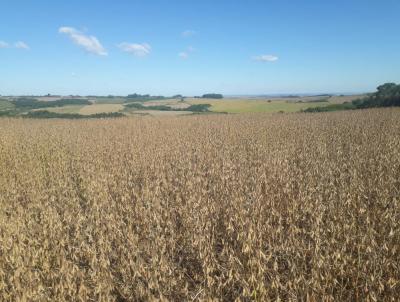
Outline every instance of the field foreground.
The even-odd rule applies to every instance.
[[[144,117],[101,120],[46,120],[0,119],[0,301],[210,301],[298,301],[399,301],[400,294],[400,109],[384,109],[315,114],[293,114],[213,115],[154,118]]]

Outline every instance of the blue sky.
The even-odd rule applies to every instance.
[[[0,0],[0,94],[75,94],[124,95],[135,92],[167,95],[178,94],[193,95],[215,92],[231,95],[286,93],[317,93],[328,92],[349,93],[373,91],[377,85],[386,82],[400,82],[400,38],[399,29],[400,1],[396,0],[246,0],[159,1],[97,0],[42,1]]]

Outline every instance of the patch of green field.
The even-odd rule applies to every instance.
[[[262,112],[273,113],[282,111],[285,112],[297,112],[307,108],[314,107],[318,107],[325,106],[330,103],[324,102],[303,102],[299,103],[293,102],[280,101],[273,100],[269,102],[268,100],[237,99],[225,99],[221,100],[203,99],[191,99],[186,101],[191,104],[210,104],[211,106],[210,110],[214,112],[241,113],[253,113]]]
[[[86,105],[73,105],[69,106],[57,107],[43,108],[38,110],[45,110],[50,112],[59,113],[63,113],[74,114],[79,113],[79,111]]]
[[[0,99],[0,111],[3,110],[9,110],[15,108],[15,107],[12,103],[7,100],[3,99]]]
[[[90,98],[90,102],[91,101],[96,104],[123,104],[126,100],[125,98],[121,98],[115,97],[116,98],[106,97],[104,97],[99,98]]]
[[[84,115],[88,115],[105,113],[109,113],[118,112],[124,109],[123,105],[121,104],[95,104],[91,105],[87,105],[81,108],[78,113]]]
[[[129,115],[140,115],[159,116],[166,116],[164,117],[176,116],[191,115],[194,113],[190,111],[169,111],[149,110],[135,110],[137,111],[131,110],[132,111],[127,110],[129,111],[123,111]]]

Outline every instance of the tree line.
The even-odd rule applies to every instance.
[[[370,108],[389,107],[400,106],[400,84],[390,83],[386,83],[377,87],[377,91],[363,98],[358,99],[351,102],[346,102],[342,104],[332,104],[324,107],[308,108],[303,111],[306,112],[322,112],[342,110],[363,109]]]

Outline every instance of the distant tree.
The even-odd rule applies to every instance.
[[[203,98],[216,99],[222,99],[223,97],[223,95],[221,94],[211,93],[207,93],[209,94],[205,94],[201,97]]]
[[[133,93],[135,94],[130,94],[125,98],[130,99],[144,101],[157,100],[161,99],[165,99],[165,97],[163,96],[152,96],[148,94],[144,94],[144,95]]]
[[[376,108],[379,107],[387,107],[400,106],[400,85],[393,83],[387,83],[377,87],[377,92],[371,94],[363,98],[355,100],[350,103],[336,104],[332,104],[323,107],[309,108],[306,109],[305,112],[317,112],[332,111],[354,109]]]
[[[40,101],[36,99],[30,98],[22,97],[12,101],[12,102],[16,108],[26,109],[27,110],[32,109],[36,109],[50,107],[60,107],[68,105],[89,105],[92,103],[87,99],[68,99],[66,98],[54,101],[49,102],[47,101]]]
[[[399,86],[394,83],[386,83],[377,87],[377,90],[379,94],[384,93],[390,92],[391,91],[397,87],[397,86]]]
[[[187,108],[183,109],[183,110],[195,112],[209,112],[209,108],[212,106],[209,104],[194,104],[196,105],[192,105]]]
[[[352,102],[359,108],[379,107],[383,107],[400,106],[400,85],[396,85],[395,83],[387,83],[377,87],[377,92],[372,94],[367,97],[363,99]]]
[[[143,95],[135,93],[133,94],[131,94],[127,96],[127,98],[131,98],[135,99],[140,98],[148,98],[151,96],[148,94]]]

